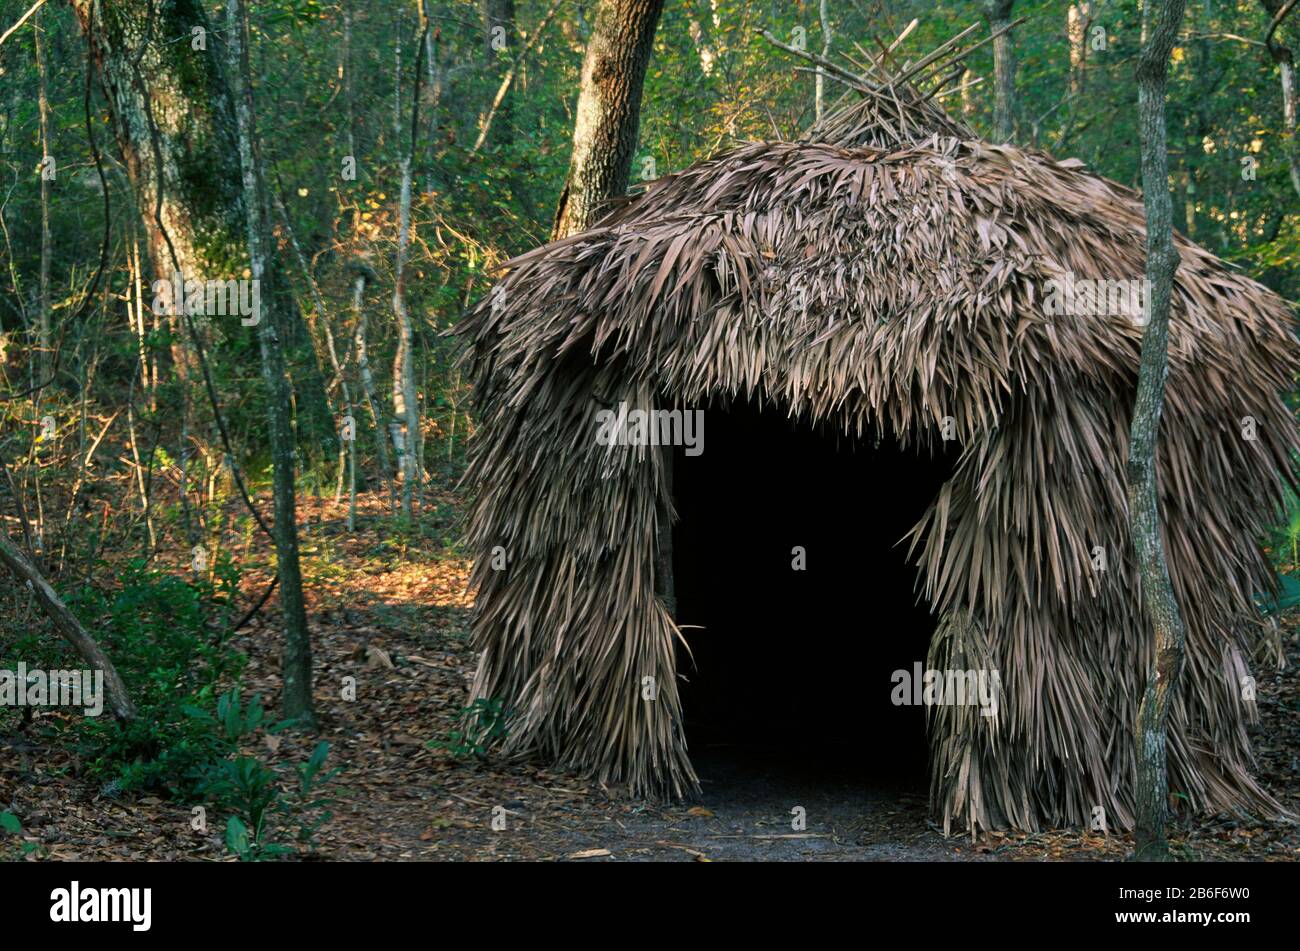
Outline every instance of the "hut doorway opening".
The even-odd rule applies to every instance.
[[[705,410],[704,451],[695,457],[674,451],[673,492],[680,519],[673,535],[673,564],[677,614],[693,656],[679,648],[686,732],[692,759],[705,787],[774,773],[816,781],[914,787],[925,783],[926,751],[924,707],[894,705],[892,674],[924,661],[936,621],[917,589],[917,572],[900,540],[919,519],[951,473],[958,453],[900,448],[893,439],[855,438],[788,420],[780,410],[742,403]]]

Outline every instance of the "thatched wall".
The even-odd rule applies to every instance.
[[[958,467],[913,535],[926,597],[942,619],[927,662],[934,668],[997,668],[1005,693],[998,718],[941,706],[932,718],[932,798],[946,825],[1021,828],[1088,823],[1099,805],[1113,829],[1131,825],[1135,714],[1149,660],[1149,628],[1142,615],[1126,522],[1125,460],[1141,330],[1133,315],[1049,315],[1043,299],[1050,279],[1141,279],[1144,268],[1143,212],[1139,197],[1068,162],[951,135],[951,123],[890,146],[877,127],[840,114],[838,143],[754,143],[660,180],[590,231],[521,255],[463,323],[479,388],[480,424],[468,479],[477,492],[469,538],[478,558],[474,643],[483,653],[473,696],[500,699],[514,715],[507,750],[533,752],[645,793],[683,793],[694,786],[674,677],[676,627],[656,592],[656,534],[667,497],[660,453],[597,445],[595,414],[624,400],[643,408],[749,396],[858,435],[889,431],[905,444],[933,445],[947,416],[962,449]],[[1256,540],[1275,514],[1298,433],[1280,394],[1293,385],[1300,357],[1285,302],[1191,243],[1180,239],[1159,472],[1168,561],[1188,628],[1187,661],[1171,720],[1170,784],[1196,810],[1277,808],[1252,777],[1246,726],[1256,714],[1240,685],[1248,671],[1238,631],[1273,576]],[[493,571],[489,552],[504,548],[508,567]],[[656,700],[642,700],[644,677],[655,678]],[[1105,549],[1106,571],[1093,570],[1096,548]],[[1255,439],[1243,438],[1243,418],[1253,418]]]

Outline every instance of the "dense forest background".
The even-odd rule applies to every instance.
[[[575,103],[595,0],[430,0],[390,3],[273,0],[248,4],[247,66],[265,197],[268,271],[250,258],[239,203],[240,123],[186,53],[205,43],[224,63],[230,38],[225,4],[174,0],[104,3],[52,1],[0,0],[0,45],[0,486],[7,535],[25,546],[83,622],[103,637],[142,709],[135,731],[108,723],[53,724],[75,756],[66,771],[112,790],[238,799],[244,838],[223,826],[226,846],[246,856],[256,851],[264,814],[250,797],[258,776],[216,769],[263,718],[236,689],[250,657],[231,635],[256,629],[276,562],[253,511],[270,511],[274,440],[258,330],[232,317],[201,318],[193,328],[153,307],[156,261],[167,252],[222,280],[264,275],[286,350],[303,529],[304,581],[314,625],[330,625],[358,602],[334,556],[365,529],[364,558],[404,557],[432,574],[459,558],[456,484],[475,419],[450,329],[507,260],[550,239],[573,148]],[[844,91],[759,35],[761,29],[803,50],[853,63],[918,20],[895,57],[916,59],[971,24],[1016,16],[1008,117],[998,117],[992,44],[975,51],[942,104],[981,133],[1069,158],[1134,189],[1141,185],[1134,66],[1142,38],[1138,0],[991,3],[854,0],[672,0],[660,17],[644,89],[630,190],[747,140],[797,137]],[[1300,155],[1283,91],[1300,44],[1300,13],[1269,32],[1281,0],[1194,0],[1172,58],[1167,111],[1175,228],[1294,302],[1300,292]],[[0,668],[21,657],[57,666],[66,652],[22,585],[0,579]],[[187,190],[163,237],[130,171],[175,132]],[[156,94],[133,151],[124,148],[108,108],[133,96],[132,79],[106,84],[95,57],[116,57]],[[1282,569],[1295,566],[1300,511],[1282,514],[1271,545]],[[478,739],[455,731],[436,740],[456,756],[473,754]],[[364,663],[390,664],[390,652],[361,645]],[[294,816],[312,812],[309,780]],[[327,750],[301,767],[321,776]]]
[[[400,335],[391,311],[403,161],[410,146],[411,95],[419,80],[421,103],[414,155],[407,296],[416,356],[426,477],[443,480],[453,472],[473,423],[447,331],[507,258],[548,240],[570,156],[576,91],[593,3],[451,0],[429,3],[426,35],[411,4],[328,4],[306,1],[253,4],[250,58],[263,156],[276,209],[272,224],[293,294],[309,328],[315,364],[324,370],[334,419],[343,418],[341,383],[361,402],[352,344],[357,317],[368,315],[367,344],[380,416],[391,412],[391,374]],[[0,47],[0,139],[4,272],[0,314],[8,391],[30,388],[58,345],[58,381],[37,400],[10,399],[4,404],[6,460],[77,458],[115,408],[130,407],[137,439],[144,444],[162,419],[157,478],[184,487],[181,530],[197,538],[208,505],[221,501],[219,444],[198,392],[178,394],[168,355],[180,328],[132,316],[134,264],[148,240],[95,80],[87,93],[87,41],[69,3],[49,3]],[[759,28],[807,47],[860,59],[853,46],[891,39],[919,17],[903,49],[925,52],[983,16],[980,4],[830,0],[825,32],[818,2],[703,0],[666,5],[645,86],[632,188],[748,139],[796,136],[814,120],[816,77],[755,33]],[[1264,44],[1274,3],[1192,3],[1172,65],[1168,114],[1176,228],[1287,297],[1300,295],[1300,227],[1278,64]],[[1082,162],[1122,184],[1139,186],[1133,62],[1141,40],[1138,3],[1016,3],[1014,141]],[[235,443],[255,478],[267,455],[255,331],[214,321],[212,374]],[[944,104],[992,138],[994,94],[991,45],[972,54],[964,87]],[[374,415],[357,414],[360,482],[379,480]],[[308,452],[300,476],[322,492],[334,488],[337,460]],[[92,302],[82,300],[99,264],[107,206],[109,235],[105,272]],[[60,540],[65,558],[83,558],[108,540]],[[206,5],[212,44],[222,43],[224,9]],[[14,24],[31,4],[5,0],[0,22]],[[1277,46],[1300,49],[1294,21],[1277,30]],[[22,465],[13,474],[27,493],[39,469]],[[231,139],[203,144],[207,150],[238,152]],[[90,135],[96,139],[108,192],[101,185]],[[79,536],[100,529],[85,521],[66,528]],[[367,275],[359,308],[353,297],[362,269]],[[190,34],[166,39],[174,47],[194,42]],[[41,439],[44,414],[59,424]],[[827,107],[842,91],[827,81]],[[179,409],[190,424],[181,443]]]

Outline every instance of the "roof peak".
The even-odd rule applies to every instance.
[[[1027,20],[1022,16],[969,46],[962,46],[980,26],[975,23],[918,59],[895,63],[894,55],[919,22],[916,18],[888,45],[872,36],[878,52],[874,53],[858,42],[853,44],[863,61],[848,60],[862,72],[855,72],[829,60],[782,42],[765,29],[755,31],[770,43],[815,65],[817,71],[849,87],[837,108],[832,109],[798,139],[850,148],[866,146],[885,150],[915,144],[934,136],[976,141],[980,136],[962,120],[950,117],[937,100],[980,81],[957,87],[952,86],[965,72],[965,59],[973,52]],[[860,98],[850,98],[855,91]]]

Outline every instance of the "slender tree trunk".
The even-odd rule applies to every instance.
[[[829,19],[828,0],[820,0],[819,7],[819,19],[823,42],[821,57],[824,61],[829,59],[832,42],[832,34]],[[819,124],[824,116],[825,93],[825,72],[819,68],[815,77],[815,119]]]
[[[35,381],[43,385],[50,382],[51,352],[51,289],[50,274],[52,253],[50,223],[50,200],[47,164],[51,160],[49,145],[47,84],[48,80],[46,62],[43,52],[41,14],[38,10],[34,33],[39,78],[38,103],[42,157],[40,177],[41,225],[41,243],[37,311],[36,358],[33,362]],[[40,468],[35,473],[37,508],[37,538],[43,546],[44,530],[44,516],[40,490]],[[33,412],[36,419],[43,420],[41,405],[46,390],[40,389],[34,395]]]
[[[1010,142],[1014,135],[1015,85],[1015,73],[1016,67],[1011,29],[1007,29],[1011,23],[1014,0],[981,0],[981,8],[992,32],[1003,31],[993,42],[995,78],[995,100],[993,137],[996,142],[1003,143]]]
[[[422,477],[420,430],[420,413],[415,378],[412,323],[406,299],[406,265],[410,241],[414,157],[416,153],[419,128],[419,103],[426,35],[430,25],[421,5],[419,9],[420,23],[408,145],[402,160],[398,245],[396,250],[393,306],[399,329],[399,343],[394,367],[393,390],[394,414],[393,430],[395,444],[400,440],[400,456],[402,472],[402,514],[409,523],[413,518],[413,495],[415,487]]]
[[[1075,95],[1082,93],[1086,87],[1087,33],[1092,17],[1092,7],[1090,2],[1084,0],[1069,5],[1067,13],[1067,31],[1070,53],[1070,92]]]
[[[349,534],[355,530],[357,490],[355,441],[355,427],[351,434],[348,454],[349,478],[349,503],[346,527]]]
[[[150,392],[149,353],[146,341],[147,333],[143,305],[141,263],[141,255],[134,227],[131,227],[127,250],[127,256],[130,281],[130,289],[127,295],[127,309],[132,332],[137,336],[137,357],[139,364],[138,380],[141,394],[152,412],[154,408]],[[139,450],[134,415],[134,395],[136,379],[133,375],[131,387],[126,404],[129,441],[141,503],[142,516],[145,522],[150,554],[156,547],[156,537],[150,511],[149,496]]]
[[[963,71],[960,81],[961,97],[961,108],[962,116],[968,120],[975,115],[975,99],[972,92],[975,76],[967,66]]]
[[[342,416],[353,423],[351,430],[355,429],[353,406],[345,369],[340,363],[333,333],[331,317],[305,255],[298,241],[286,208],[280,195],[277,191],[272,198],[279,219],[309,291],[315,309],[316,321],[322,330],[325,342],[325,348],[334,376],[327,390],[327,397],[335,385],[339,386],[342,396]],[[343,424],[339,429],[340,433],[335,502],[340,500],[348,460],[352,457],[355,443],[346,430],[350,428]]]
[[[38,103],[40,136],[43,160],[40,175],[41,226],[41,249],[39,283],[38,339],[37,377],[42,381],[48,380],[51,366],[51,285],[50,276],[52,252],[50,222],[50,181],[46,166],[51,160],[49,124],[48,81],[47,59],[43,47],[43,11],[38,11],[34,24],[35,57],[38,69]]]
[[[369,364],[366,332],[367,316],[364,306],[364,295],[368,278],[374,272],[366,266],[356,266],[353,287],[352,305],[354,324],[353,350],[358,367],[358,373],[371,415],[381,479],[387,487],[391,512],[396,510],[394,479],[387,450],[388,436],[382,424],[375,386]],[[347,0],[344,9],[344,49],[343,58],[347,153],[356,159],[355,125],[355,94],[353,82],[351,0]],[[348,448],[349,476],[348,532],[354,531],[356,510],[356,452],[354,419],[353,439]],[[340,380],[350,407],[351,399],[346,388],[346,381]],[[342,372],[336,365],[336,372]]]
[[[343,9],[343,46],[341,58],[341,67],[343,71],[343,90],[345,117],[345,140],[346,154],[356,160],[356,146],[354,134],[355,126],[355,98],[352,57],[352,15],[351,8],[353,0],[344,0]]]
[[[394,471],[387,450],[389,436],[383,423],[384,417],[377,395],[377,390],[369,362],[367,335],[367,313],[364,306],[364,296],[368,279],[373,273],[367,266],[354,263],[353,308],[355,325],[354,338],[354,348],[358,369],[358,373],[371,415],[378,459],[383,481],[387,486],[391,511],[396,511],[397,505]]]
[[[1297,141],[1298,122],[1297,109],[1297,88],[1295,63],[1292,48],[1278,38],[1278,30],[1276,26],[1268,32],[1266,44],[1272,59],[1278,65],[1281,88],[1283,121],[1283,145],[1288,165],[1290,180],[1295,191],[1300,197],[1300,148]],[[1285,0],[1261,0],[1265,9],[1274,21],[1282,11]]]
[[[440,93],[440,84],[438,80],[438,64],[434,46],[441,34],[439,29],[432,28],[425,32],[425,84],[430,96],[436,98]],[[432,17],[431,10],[433,0],[418,0],[424,18],[431,21]],[[513,9],[512,7],[510,17],[513,24]]]
[[[637,141],[642,88],[653,46],[654,34],[664,0],[600,0],[584,59],[574,132],[574,147],[569,171],[559,200],[552,235],[555,240],[586,229],[599,218],[606,203],[626,192]]]
[[[279,322],[269,315],[257,322],[272,448],[275,521],[274,530],[284,627],[282,717],[308,725],[314,723],[312,692],[312,655],[303,596],[296,523],[294,445],[291,427],[291,393],[279,333]],[[231,79],[237,92],[234,98],[238,147],[247,220],[247,238],[253,280],[260,280],[266,271],[268,252],[265,188],[257,146],[253,95],[247,48],[248,38],[247,19],[242,0],[227,0],[226,11],[227,40]]]
[[[395,144],[401,142],[402,114],[401,106],[402,94],[402,35],[405,25],[405,7],[401,6],[399,10],[394,35],[394,75],[393,120],[393,140]]]
[[[132,228],[130,243],[127,249],[131,287],[128,293],[128,310],[133,314],[132,329],[137,337],[138,358],[140,363],[140,380],[141,392],[152,412],[156,407],[151,386],[151,358],[147,341],[149,331],[146,321],[143,299],[143,270],[139,244],[134,227]]]
[[[1130,528],[1135,552],[1144,611],[1153,626],[1151,661],[1136,724],[1135,858],[1141,860],[1169,860],[1166,833],[1168,805],[1167,726],[1170,705],[1183,662],[1186,629],[1173,591],[1161,534],[1157,478],[1158,439],[1168,365],[1168,333],[1173,282],[1179,258],[1172,236],[1172,198],[1169,192],[1165,108],[1168,63],[1184,13],[1186,0],[1146,0],[1143,7],[1143,43],[1137,68],[1144,204],[1146,215],[1146,278],[1148,285],[1136,399],[1132,418],[1128,463]]]

